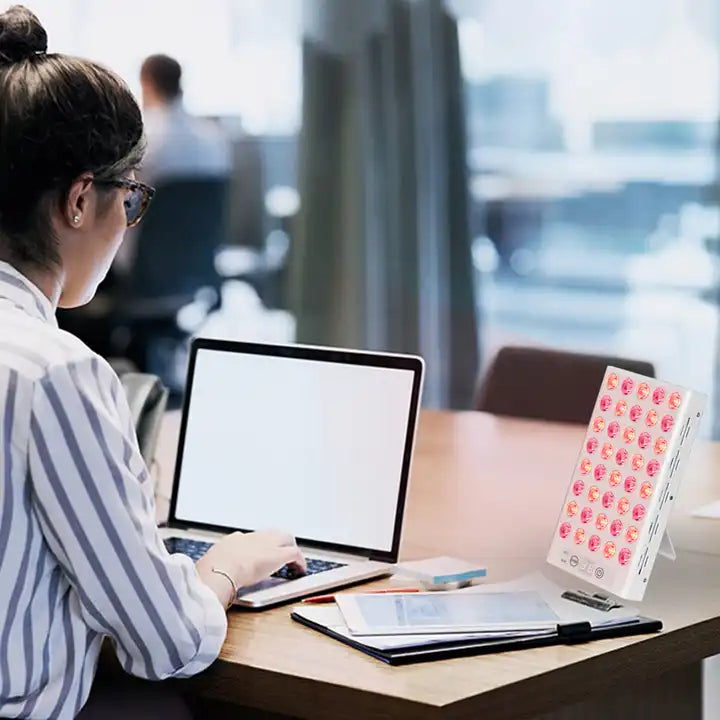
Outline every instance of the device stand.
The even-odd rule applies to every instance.
[[[658,551],[658,555],[659,554],[669,559],[674,561],[676,558],[676,552],[673,544],[667,531],[666,530],[663,534]]]

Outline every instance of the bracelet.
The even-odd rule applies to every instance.
[[[231,583],[233,592],[229,602],[226,607],[227,611],[233,604],[238,592],[238,589],[236,584],[232,577],[229,574],[222,570],[216,569],[215,567],[211,567],[211,572],[218,574],[224,577]]]

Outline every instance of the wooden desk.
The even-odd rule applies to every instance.
[[[255,614],[231,611],[228,638],[218,663],[193,682],[203,695],[293,717],[311,718],[488,718],[495,720],[522,718],[701,718],[701,659],[720,652],[720,558],[710,554],[720,550],[720,523],[687,518],[687,510],[720,496],[720,445],[697,443],[670,526],[680,554],[676,563],[658,558],[642,610],[665,622],[662,634],[392,668],[290,621],[287,607]],[[486,564],[491,581],[499,581],[542,567],[551,578],[564,579],[543,563],[583,433],[583,428],[498,418],[477,413],[423,412],[408,500],[401,556],[406,559],[447,553]],[[160,451],[163,483],[168,482],[177,431],[177,416],[167,418]]]

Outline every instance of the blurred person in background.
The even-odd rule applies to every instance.
[[[230,176],[232,168],[232,151],[230,142],[217,124],[193,116],[187,112],[183,104],[182,69],[178,61],[166,55],[158,54],[147,57],[141,66],[140,77],[144,122],[147,145],[144,160],[139,175],[143,181],[156,186],[177,179],[226,178]],[[134,262],[137,231],[130,231],[116,258],[114,269],[122,273],[130,272]]]
[[[231,151],[229,141],[215,124],[194,117],[185,111],[182,99],[182,70],[180,64],[174,59],[165,55],[154,55],[147,58],[142,65],[140,76],[147,149],[142,171],[145,180],[156,184],[165,180],[179,178],[190,179],[208,177],[227,177],[231,170]]]
[[[106,273],[127,229],[142,219],[154,190],[134,177],[145,151],[141,111],[125,83],[110,71],[90,61],[47,51],[47,34],[34,13],[16,5],[0,16],[0,381],[0,716],[58,720],[102,718],[188,717],[181,699],[163,685],[134,680],[128,676],[153,680],[190,676],[203,670],[216,659],[227,633],[226,613],[239,587],[253,585],[289,562],[302,570],[305,563],[292,537],[279,533],[233,533],[216,542],[197,563],[182,555],[168,553],[156,528],[153,485],[138,446],[133,420],[120,381],[107,362],[72,335],[57,328],[56,309],[88,304]],[[125,673],[106,681],[96,672],[103,642],[107,638]]]

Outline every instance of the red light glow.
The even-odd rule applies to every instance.
[[[635,438],[635,429],[631,427],[627,427],[623,432],[623,438],[624,442],[629,444],[633,442]]]
[[[645,420],[647,427],[653,427],[657,422],[657,413],[654,409],[650,409],[647,414]]]
[[[643,505],[637,504],[633,509],[632,514],[633,518],[637,523],[643,520],[646,514],[646,510]]]
[[[621,392],[625,395],[629,395],[632,391],[634,387],[634,381],[630,378],[626,378],[622,383],[621,388]]]
[[[620,430],[619,422],[613,421],[608,426],[607,433],[610,438],[615,438],[619,434]]]
[[[656,405],[660,405],[663,401],[665,397],[666,393],[662,387],[657,387],[654,391],[652,395],[652,400]]]
[[[590,502],[594,502],[598,500],[600,493],[599,488],[595,486],[591,486],[588,492],[588,499]]]
[[[660,461],[653,459],[648,462],[646,470],[648,475],[653,478],[659,471],[660,469]]]
[[[592,464],[589,459],[586,458],[581,461],[579,468],[581,473],[585,475],[589,473],[592,467]]]
[[[638,529],[634,526],[630,526],[627,530],[626,535],[626,540],[630,543],[635,542],[639,535]]]
[[[578,506],[577,502],[573,501],[568,501],[566,508],[566,514],[571,517],[575,516],[578,510]]]
[[[604,395],[600,398],[599,405],[600,409],[604,412],[608,410],[612,403],[612,398],[608,395]]]
[[[637,454],[632,457],[631,465],[636,472],[643,467],[644,463],[644,459],[642,455]]]
[[[630,504],[630,502],[627,497],[622,497],[618,502],[618,513],[622,515],[628,511]]]
[[[601,450],[601,457],[607,460],[612,456],[613,452],[613,446],[609,443],[605,443]]]
[[[604,513],[599,513],[596,518],[596,526],[599,530],[603,530],[607,527],[608,521],[608,516]]]
[[[680,393],[676,392],[672,392],[670,396],[668,402],[669,407],[674,410],[678,409],[681,403],[681,398]]]
[[[638,386],[637,393],[637,397],[641,400],[645,400],[648,396],[650,392],[650,386],[645,382],[641,382]]]
[[[578,496],[582,494],[584,490],[584,484],[582,480],[578,480],[574,482],[572,489],[574,495]]]
[[[616,373],[609,373],[607,380],[607,388],[610,390],[614,390],[618,385],[618,377]]]
[[[560,526],[559,531],[560,537],[564,539],[568,537],[571,532],[571,524],[567,522],[563,522]]]
[[[616,547],[615,543],[611,542],[607,542],[604,547],[603,551],[603,555],[608,559],[612,558],[616,552]]]
[[[667,446],[667,441],[664,437],[660,437],[655,440],[654,446],[654,450],[655,454],[660,455],[666,450]]]
[[[579,545],[583,543],[585,538],[585,533],[584,529],[580,528],[578,528],[575,533],[574,538],[575,543]]]
[[[641,488],[640,486],[639,494],[642,499],[647,499],[651,497],[653,492],[653,488],[652,483],[646,481],[642,483]]]
[[[637,482],[636,478],[633,476],[629,476],[625,478],[624,488],[627,493],[632,493],[635,489]]]
[[[593,513],[592,508],[586,507],[581,511],[580,518],[583,523],[589,523],[592,519]]]
[[[674,418],[670,415],[665,415],[661,421],[661,427],[664,432],[668,432],[672,428],[674,424]]]
[[[622,416],[626,413],[627,409],[627,403],[621,400],[617,402],[615,408],[615,412],[616,416]]]
[[[609,509],[613,506],[615,497],[613,492],[608,491],[603,494],[602,503],[604,507]]]
[[[621,481],[621,475],[619,471],[612,471],[609,476],[608,479],[609,484],[613,487],[615,487],[619,485]]]
[[[600,537],[597,535],[592,535],[588,541],[588,547],[590,551],[596,551],[599,547],[601,543]]]
[[[638,405],[634,405],[630,410],[629,417],[633,422],[637,422],[640,418],[642,414],[642,408]]]
[[[618,555],[618,559],[621,565],[625,566],[630,562],[631,556],[631,552],[628,548],[624,548],[620,550]]]
[[[594,419],[592,426],[594,432],[598,433],[602,431],[605,427],[605,423],[604,419],[600,416],[599,416]]]

